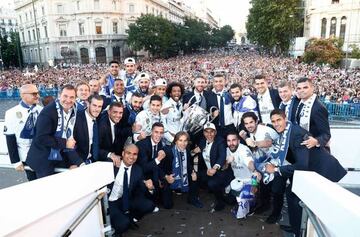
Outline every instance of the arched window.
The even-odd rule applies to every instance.
[[[336,36],[336,25],[337,21],[336,17],[332,17],[334,18],[331,18],[330,27],[330,36]]]
[[[341,19],[340,32],[340,33],[339,37],[344,40],[345,39],[346,27],[346,23],[347,19],[344,15]]]
[[[326,18],[323,18],[321,24],[321,38],[325,38],[326,36],[326,28],[327,22]]]

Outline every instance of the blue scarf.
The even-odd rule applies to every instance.
[[[187,160],[184,153],[184,156],[181,156],[181,154],[176,148],[176,146],[173,146],[172,149],[173,157],[172,166],[172,170],[174,175],[175,181],[170,186],[171,189],[176,190],[181,190],[181,192],[188,192],[189,190],[189,185],[187,169]]]
[[[68,122],[64,130],[64,112],[62,107],[59,101],[59,99],[55,99],[55,103],[58,116],[58,122],[55,134],[55,137],[67,139],[71,137],[72,137],[76,119],[76,115],[77,111],[75,105],[72,111]],[[62,155],[61,157],[60,149],[54,149],[52,147],[49,155],[48,160],[61,161],[63,160]],[[64,151],[69,151],[69,149],[64,149]]]
[[[131,75],[126,73],[125,75],[126,79],[125,94],[130,91],[130,92],[134,92],[136,89],[135,84],[134,86],[134,81],[136,77],[136,74],[133,74],[134,76]]]
[[[82,111],[87,109],[87,105],[86,101],[82,100],[78,98],[76,100],[77,107],[76,105],[78,111]]]
[[[39,111],[34,110],[36,106],[37,105],[34,105],[30,106],[25,103],[22,101],[21,100],[20,105],[23,107],[27,109],[29,114],[24,126],[20,134],[20,138],[25,139],[31,139],[34,137],[35,131],[35,123],[37,118],[38,112]]]
[[[135,123],[136,117],[138,113],[137,111],[136,113],[135,109],[134,111],[131,105],[127,104],[126,106],[127,106],[129,113],[128,124],[133,125]]]
[[[243,105],[246,99],[246,97],[244,96],[242,96],[238,103],[236,103],[234,102],[232,107],[233,111],[244,112],[248,112],[249,110],[248,108],[244,108]]]
[[[106,97],[110,97],[111,95],[111,90],[112,90],[114,86],[115,78],[112,74],[108,74],[106,77],[106,84],[104,88],[105,91],[102,92],[104,93]]]
[[[262,172],[263,174],[263,179],[265,184],[269,183],[273,178],[273,175],[266,172],[265,171],[265,167],[267,163],[269,163],[273,164],[278,167],[283,165],[284,161],[286,158],[289,146],[290,136],[292,127],[292,123],[289,121],[287,121],[286,128],[278,138],[273,144],[273,152],[267,157],[261,157],[255,164],[256,169]]]
[[[217,93],[219,92],[213,92],[216,94],[221,96],[225,98],[225,105],[231,104],[231,96],[228,92],[224,91],[225,92],[221,92]]]

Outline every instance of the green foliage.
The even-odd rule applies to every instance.
[[[351,58],[360,59],[360,51],[359,47],[355,44],[352,44],[348,46],[352,49],[351,54]]]
[[[227,25],[219,29],[211,29],[210,26],[202,21],[194,19],[186,18],[183,25],[179,24],[175,24],[161,17],[157,17],[152,15],[143,15],[133,24],[129,24],[128,35],[128,43],[131,48],[138,51],[143,49],[149,51],[149,53],[155,57],[168,57],[176,55],[179,52],[189,53],[197,51],[201,49],[207,49],[212,46],[218,47],[227,45],[225,44],[232,39],[234,35],[233,29]]]
[[[19,65],[19,59],[18,52],[20,52],[19,47],[20,49],[20,43],[19,36],[17,32],[12,32],[10,35],[10,39],[8,35],[0,35],[1,57],[2,55],[3,62],[5,67],[13,66],[18,67]],[[21,54],[20,57],[21,59]]]
[[[334,38],[326,39],[319,39],[313,38],[308,41],[304,56],[304,62],[308,63],[325,64],[329,64],[332,66],[337,67],[339,64],[342,58],[343,58],[341,48],[342,44],[340,40]]]
[[[298,7],[300,0],[251,0],[252,7],[250,10],[246,27],[249,39],[253,42],[264,47],[265,49],[270,50],[275,47],[282,52],[286,52],[288,51],[291,39],[297,36],[298,32],[303,28],[303,21],[301,17],[301,8]]]

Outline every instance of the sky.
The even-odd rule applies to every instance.
[[[246,17],[248,13],[249,5],[249,0],[183,0],[190,6],[198,3],[201,1],[207,2],[205,3],[208,4],[208,8],[220,19],[220,27],[227,24],[231,25],[233,29],[237,32],[244,31],[245,25]],[[14,3],[14,0],[0,0],[0,6],[6,6],[10,3]]]

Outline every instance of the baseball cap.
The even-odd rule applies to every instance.
[[[204,130],[207,129],[211,129],[216,130],[216,128],[214,124],[209,122],[207,122],[204,126],[203,130],[204,128]]]
[[[167,83],[165,79],[159,78],[161,79],[157,79],[155,82],[155,86],[154,84],[155,88],[157,86],[167,86]]]
[[[140,82],[138,81],[145,80],[150,80],[150,77],[147,73],[143,72],[141,73],[136,77],[135,81]]]
[[[124,64],[126,65],[127,64],[135,64],[136,63],[134,58],[129,58],[131,57],[127,58],[124,60]]]

